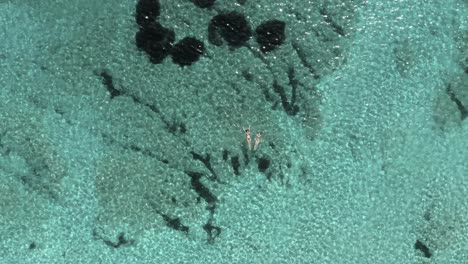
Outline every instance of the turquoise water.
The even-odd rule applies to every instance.
[[[216,1],[211,8],[199,8],[196,1],[160,1],[159,23],[174,32],[174,46],[186,37],[193,37],[205,45],[200,57],[187,66],[179,66],[174,51],[156,64],[137,43],[135,35],[141,30],[135,21],[135,1],[24,1],[0,1],[0,188],[0,263],[466,263],[468,258],[468,122],[467,1]],[[230,45],[220,30],[219,44],[207,30],[214,16],[232,11],[242,14],[253,33],[241,46]],[[285,41],[271,51],[263,52],[255,29],[274,18],[285,23]],[[249,150],[245,130],[250,129],[252,142]],[[261,132],[261,141],[254,150],[256,133]]]

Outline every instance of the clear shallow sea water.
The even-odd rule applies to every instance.
[[[467,73],[467,1],[217,1],[212,8],[201,9],[191,1],[160,1],[159,23],[174,31],[176,42],[190,35],[204,43],[205,53],[191,66],[179,67],[170,56],[155,65],[137,45],[134,1],[78,1],[67,3],[63,1],[0,1],[0,156],[0,263],[405,263],[464,263],[468,257],[468,202],[466,198],[468,178]],[[254,33],[242,47],[211,44],[208,32],[209,21],[217,14],[234,10],[243,15],[253,31],[263,22],[278,18],[286,24],[286,41],[272,52],[262,54]],[[247,149],[244,127],[263,134],[257,151]]]

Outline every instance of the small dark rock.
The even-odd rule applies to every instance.
[[[258,159],[257,164],[258,162],[258,167],[259,171],[263,173],[264,172],[268,169],[270,165],[270,161],[268,159],[261,157],[263,158]]]
[[[139,0],[136,6],[136,20],[137,24],[141,27],[145,27],[149,25],[150,23],[155,22],[157,18],[160,14],[160,5],[159,0]]]
[[[37,246],[35,242],[33,242],[29,245],[29,249],[31,250],[36,248]]]
[[[286,38],[285,33],[285,26],[286,26],[285,22],[274,19],[265,22],[260,25],[256,28],[256,39],[259,45],[262,52],[268,52],[273,50],[282,44]]]
[[[225,149],[224,151],[223,149],[223,155],[222,156],[224,161],[227,161],[229,152]]]
[[[192,0],[193,3],[197,6],[201,8],[208,8],[213,6],[215,2],[215,0]]]
[[[171,52],[173,62],[181,66],[186,66],[190,65],[199,60],[200,56],[204,53],[205,48],[203,42],[200,41],[192,37],[186,37],[183,39],[174,46]]]
[[[428,247],[422,242],[419,240],[417,240],[414,246],[415,249],[421,251],[424,255],[424,257],[429,258],[431,258],[432,254],[432,253]]]
[[[140,30],[136,35],[136,44],[139,49],[145,51],[150,57],[150,61],[155,64],[158,64],[162,62],[166,56],[170,54],[171,49],[175,40],[175,34],[173,30],[163,27],[160,23],[156,22],[152,22],[145,27],[140,29]]]
[[[243,14],[234,11],[228,13],[220,14],[213,17],[210,22],[208,29],[208,37],[211,44],[219,46],[222,45],[222,40],[219,38],[222,37],[230,46],[238,47],[242,45],[250,39],[252,35],[252,31],[248,22]]]
[[[241,167],[240,163],[239,158],[238,156],[233,156],[235,157],[231,157],[231,165],[235,174],[238,175],[240,175],[240,165]]]

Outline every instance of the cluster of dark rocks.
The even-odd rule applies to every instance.
[[[161,63],[166,57],[171,56],[174,63],[183,66],[188,66],[198,61],[201,55],[205,54],[205,46],[203,42],[193,37],[186,37],[175,44],[175,33],[173,29],[163,26],[158,20],[160,13],[160,5],[159,0],[139,0],[136,6],[136,21],[139,26],[139,30],[136,34],[135,38],[137,47],[148,55],[151,62],[155,64]],[[222,13],[214,16],[210,21],[208,27],[208,40],[212,45],[221,46],[225,42],[232,47],[239,47],[244,45],[254,34],[245,16],[238,12],[233,11]],[[285,22],[275,19],[260,24],[255,30],[255,38],[259,46],[260,50],[264,53],[271,51],[283,44],[285,38]],[[198,8],[211,8],[214,4],[216,0],[191,0]]]

